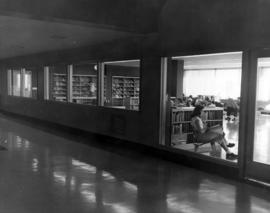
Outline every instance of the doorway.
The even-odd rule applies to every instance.
[[[245,161],[246,165],[245,174],[247,179],[253,180],[270,184],[270,86],[269,82],[270,78],[270,51],[266,50],[261,50],[259,51],[255,51],[251,53],[251,60],[249,76],[248,95],[248,116],[249,114],[247,129],[247,142],[246,157]]]

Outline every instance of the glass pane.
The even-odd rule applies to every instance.
[[[80,64],[77,64],[73,66],[72,87],[72,102],[74,103],[92,105],[97,105],[97,64],[95,63],[84,63]]]
[[[31,77],[32,81],[31,82],[32,86],[31,91],[31,97],[35,99],[37,99],[38,91],[38,74],[39,70],[43,70],[45,68],[41,67],[37,67],[29,69],[31,70]]]
[[[213,157],[237,162],[239,125],[240,97],[241,82],[242,62],[242,53],[232,53],[189,56],[175,57],[174,66],[171,78],[171,85],[176,85],[171,91],[171,122],[171,146],[174,148],[194,152]],[[198,106],[203,106],[203,109],[197,111]]]
[[[30,71],[25,71],[24,81],[23,96],[26,97],[32,97],[32,72]]]
[[[54,66],[50,66],[49,68],[50,74],[50,98],[51,100],[60,101],[67,101],[67,67],[63,65],[58,65]]]
[[[104,101],[104,106],[132,110],[139,110],[139,104],[140,82],[140,60],[135,60],[133,61],[111,62],[105,63],[104,82],[104,92],[105,96]]]
[[[13,90],[12,94],[15,96],[19,96],[22,94],[20,93],[21,87],[21,71],[19,70],[13,70],[12,73],[13,71],[12,82],[12,92]]]
[[[270,86],[269,82],[270,76],[270,58],[258,58],[257,77],[257,85],[256,104],[256,108],[254,136],[253,161],[262,163],[270,165]]]

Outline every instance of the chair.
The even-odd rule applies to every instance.
[[[196,135],[197,135],[194,129],[193,129],[192,133],[187,135],[187,143],[189,144],[193,144],[194,146],[194,151],[197,152],[199,147],[205,145],[203,144],[208,144],[204,142],[200,142],[197,137]]]
[[[194,146],[194,152],[198,152],[199,147],[203,146],[204,145],[209,144],[213,141],[211,140],[210,140],[206,142],[205,141],[203,142],[198,140],[197,136],[195,135],[197,135],[194,129],[193,130],[193,135],[192,133],[193,137],[193,142],[192,142]],[[212,148],[211,149],[212,151]]]
[[[202,142],[199,141],[196,136],[195,132],[193,130],[193,138],[194,152],[197,152],[200,146],[202,146],[206,144],[210,143],[210,140],[208,143]]]

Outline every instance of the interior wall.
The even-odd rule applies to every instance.
[[[160,43],[165,55],[178,55],[182,53],[196,54],[210,52],[220,52],[220,50],[233,51],[237,51],[255,48],[270,48],[270,30],[269,26],[270,22],[269,12],[270,8],[270,2],[267,0],[209,0],[202,1],[198,0],[167,0],[163,7],[159,17],[159,23]]]
[[[159,100],[160,86],[159,88],[160,76],[160,57],[145,58],[136,53],[137,50],[130,51],[130,48],[122,48],[113,58],[110,51],[102,53],[104,58],[112,60],[141,59],[141,92],[140,96],[141,100],[140,111],[135,111],[109,108],[105,107],[92,106],[70,103],[57,102],[48,100],[43,100],[44,78],[43,69],[36,69],[38,73],[38,87],[39,95],[37,99],[9,96],[7,94],[7,69],[14,64],[23,66],[31,64],[34,66],[40,66],[48,64],[52,65],[62,61],[66,65],[79,62],[80,57],[82,62],[87,58],[91,61],[105,61],[98,57],[99,53],[91,55],[92,51],[75,51],[74,54],[65,52],[51,53],[56,57],[52,61],[52,56],[46,57],[51,54],[29,56],[10,60],[2,61],[1,66],[1,97],[0,110],[54,123],[86,131],[110,136],[126,140],[151,146],[157,146],[158,142]],[[63,55],[71,55],[63,59]]]
[[[140,96],[140,106],[141,110],[139,118],[140,119],[139,123],[140,127],[140,137],[144,144],[151,145],[153,140],[156,146],[159,142],[159,129],[160,107],[160,101],[161,95],[160,91],[161,73],[161,58],[153,56],[149,57],[142,58],[141,65],[141,80],[140,84],[141,89]]]
[[[140,75],[140,68],[138,67],[125,66],[107,65],[105,63],[105,71],[106,73],[110,73],[111,76],[118,76],[139,77]]]
[[[92,75],[96,76],[98,75],[98,71],[94,67],[98,65],[94,63],[92,64],[85,64],[79,65],[81,64],[77,65],[73,65],[73,75]]]
[[[107,64],[106,66],[105,64],[105,70],[104,74],[106,75],[106,87],[107,85],[106,92],[106,98],[107,100],[111,100],[112,98],[112,77],[115,76],[123,76],[136,77],[140,77],[140,68],[138,67],[123,66],[115,65],[111,65]]]

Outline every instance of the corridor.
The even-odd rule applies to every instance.
[[[172,213],[176,212],[185,213],[269,213],[270,205],[270,191],[265,189],[231,180],[182,166],[175,163],[133,152],[126,149],[113,148],[107,144],[97,145],[99,141],[92,141],[93,145],[86,145],[83,138],[49,129],[37,127],[29,122],[21,121],[1,115],[0,120],[0,213],[7,213],[112,213]]]

